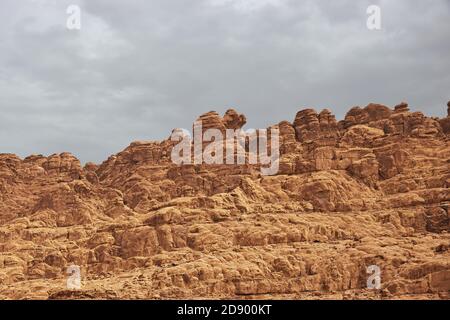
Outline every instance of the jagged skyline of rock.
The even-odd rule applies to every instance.
[[[288,123],[295,127],[298,122],[299,115],[307,118],[306,122],[312,121],[314,124],[317,118],[320,123],[320,119],[333,122],[333,130],[341,130],[346,128],[349,124],[349,119],[354,119],[355,115],[367,118],[369,113],[367,110],[375,109],[379,110],[386,115],[393,113],[400,113],[410,111],[408,103],[402,102],[397,105],[392,110],[387,106],[380,104],[372,103],[362,108],[358,106],[350,108],[350,109],[341,120],[337,120],[334,114],[327,108],[323,109],[319,112],[316,111],[317,108],[305,108],[298,111],[292,124],[288,120],[284,120],[277,124],[273,123],[272,126]],[[207,124],[205,129],[209,127],[214,128],[230,128],[235,129],[239,128],[246,129],[247,119],[246,115],[237,113],[235,109],[231,108],[224,112],[223,120],[216,111],[210,111],[205,113],[198,117],[197,121],[202,121]],[[448,118],[450,115],[450,101],[447,102],[447,117],[441,118],[438,122],[444,132],[448,132],[450,125]],[[417,116],[426,118],[439,119],[439,117],[425,115],[419,111],[413,112]],[[34,156],[42,156],[42,154],[35,153],[23,157]],[[358,119],[359,123],[366,123],[367,119],[362,119]],[[187,128],[173,128],[171,131],[181,129],[189,131]],[[59,151],[62,152],[72,154],[70,151]],[[96,162],[88,160],[86,164]],[[146,141],[157,141],[150,138]],[[224,121],[230,124],[221,124]],[[97,164],[101,164],[105,159]],[[352,124],[350,120],[350,126]]]

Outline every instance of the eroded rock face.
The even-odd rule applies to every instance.
[[[322,110],[318,115],[314,109],[304,109],[306,110],[299,111],[296,116],[293,124],[296,130],[297,138],[300,142],[313,142],[322,146],[335,144],[339,135],[338,125],[334,115],[327,109]]]
[[[410,111],[406,102],[392,108],[377,104],[352,108],[339,123],[327,108],[319,113],[311,109],[299,111],[293,122],[283,121],[277,125],[280,132],[280,170],[275,176],[261,176],[258,165],[174,165],[170,158],[174,141],[137,141],[99,165],[88,163],[83,167],[73,155],[65,153],[48,156],[33,155],[23,159],[11,154],[0,154],[0,298],[100,299],[141,298],[322,298],[449,298],[450,282],[450,141],[450,117],[435,119]],[[213,111],[200,116],[204,129],[241,129],[246,123],[246,117],[231,109],[222,116]],[[73,291],[66,288],[66,270],[72,264],[81,268],[82,289]],[[383,285],[380,290],[368,290],[366,268],[372,264],[381,268]]]

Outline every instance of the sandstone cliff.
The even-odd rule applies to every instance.
[[[90,163],[82,167],[79,160],[67,152],[49,156],[33,155],[23,159],[11,154],[0,154],[0,298],[141,298],[145,299],[176,298],[440,298],[448,299],[450,287],[450,102],[448,117],[441,119],[428,117],[419,112],[410,112],[406,102],[392,108],[377,104],[352,108],[342,121],[337,121],[328,108],[320,112],[310,109],[299,111],[292,122],[284,121],[275,125],[280,131],[280,163],[278,175],[262,177],[256,165],[174,165],[169,157],[174,144],[170,139],[160,142],[137,141],[99,165]],[[222,117],[213,111],[201,116],[205,128],[230,129],[241,128],[246,122],[246,117],[231,109]],[[82,285],[80,290],[66,290],[66,270],[69,265],[80,265]],[[377,264],[381,270],[382,289],[368,290],[366,267]]]

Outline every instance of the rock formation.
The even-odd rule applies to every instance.
[[[321,298],[356,299],[388,299],[395,298],[450,299],[450,104],[448,117],[441,119],[427,117],[419,112],[411,112],[405,102],[393,108],[377,104],[352,108],[339,123],[327,108],[319,113],[312,109],[299,110],[293,122],[283,121],[276,125],[280,131],[280,170],[276,176],[261,176],[257,165],[174,165],[170,158],[173,141],[138,141],[100,164],[88,163],[83,167],[73,155],[65,153],[48,156],[34,155],[22,159],[12,154],[0,154],[0,298],[53,299],[73,299],[260,298],[316,299]],[[229,109],[222,118],[215,111],[199,116],[204,128],[239,129],[246,123],[246,117]],[[80,266],[82,287],[76,291],[67,289],[67,268],[72,265]],[[367,266],[376,265],[381,269],[381,289],[367,288]]]

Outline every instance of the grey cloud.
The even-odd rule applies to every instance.
[[[305,1],[287,0],[251,2],[252,6],[243,6],[246,0],[182,0],[125,1],[113,0],[21,1],[3,0],[0,12],[0,152],[13,152],[23,156],[34,153],[72,152],[83,161],[102,161],[109,155],[121,150],[133,140],[166,138],[174,127],[189,128],[197,116],[210,110],[224,111],[231,106],[246,114],[249,120],[248,127],[264,127],[282,120],[292,120],[298,110],[303,107],[330,108],[340,119],[351,106],[377,102],[392,105],[406,99],[413,109],[422,110],[428,115],[443,116],[450,86],[450,42],[450,8],[448,0],[350,1]],[[79,4],[82,11],[82,29],[78,31],[65,30],[66,9],[69,4]],[[366,27],[366,7],[372,3],[380,5],[382,10],[382,31],[369,31]]]

